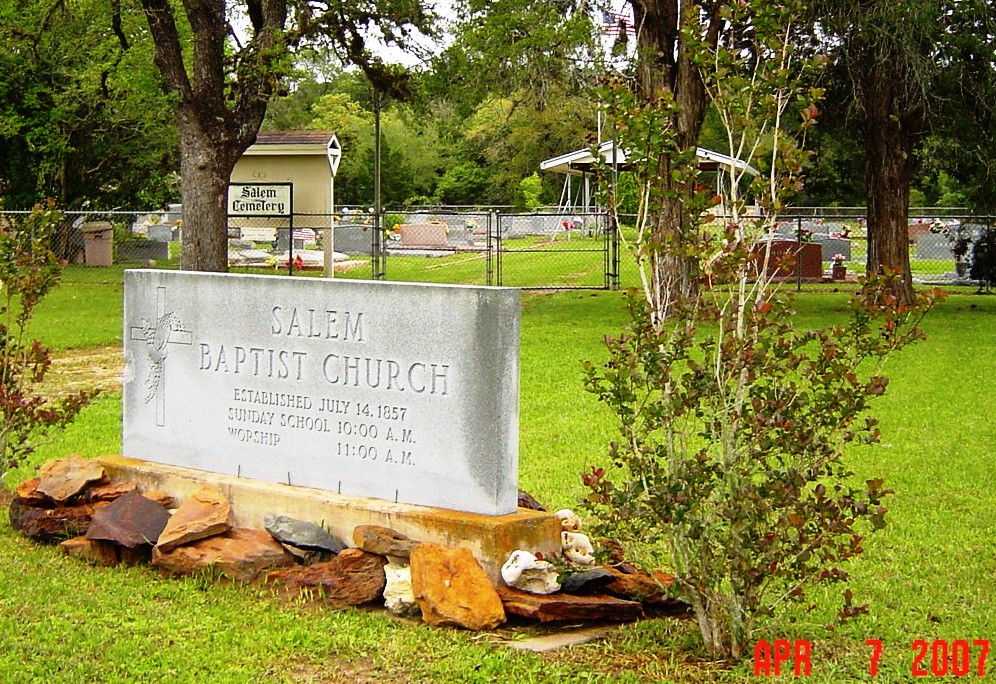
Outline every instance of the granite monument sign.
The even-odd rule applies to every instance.
[[[125,311],[124,455],[137,459],[347,494],[491,515],[503,515],[517,510],[519,303],[515,289],[140,270],[125,273]]]

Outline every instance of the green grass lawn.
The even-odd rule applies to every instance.
[[[500,645],[538,630],[520,625],[482,635],[434,628],[365,610],[336,611],[280,601],[265,589],[218,583],[206,577],[166,581],[147,568],[95,569],[17,536],[2,519],[0,533],[0,682],[451,682],[515,680],[529,682],[757,682],[749,659],[732,669],[705,660],[692,622],[657,618],[619,628],[607,639],[542,655],[520,653]],[[817,619],[833,613],[831,607],[772,626],[767,638],[812,639],[812,682],[869,682],[869,638],[881,639],[884,647],[877,682],[909,681],[915,639],[993,639],[996,622],[996,489],[996,461],[990,455],[996,431],[991,404],[996,388],[996,298],[959,294],[940,304],[925,322],[928,340],[892,357],[886,370],[892,383],[875,410],[882,422],[883,444],[853,449],[847,456],[861,478],[882,476],[897,493],[887,500],[889,526],[865,542],[867,552],[849,567],[857,601],[870,603],[869,615],[826,631]],[[623,328],[626,317],[620,294],[601,292],[523,294],[520,399],[520,485],[553,509],[573,505],[582,494],[579,472],[605,461],[606,445],[614,436],[611,416],[582,390],[580,361],[605,359],[602,338]],[[65,281],[39,309],[34,332],[58,349],[121,344],[120,270],[82,269],[68,271]],[[74,452],[93,455],[117,451],[120,445],[120,397],[107,395],[85,411],[78,421],[39,450],[38,461]],[[798,298],[796,321],[800,326],[824,326],[844,313],[844,293],[804,293]],[[813,597],[840,596],[839,589]],[[996,653],[987,670],[996,673]]]

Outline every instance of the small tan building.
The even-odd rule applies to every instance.
[[[230,179],[232,183],[293,183],[294,230],[308,228],[317,231],[330,227],[333,201],[332,173],[328,156],[330,144],[338,151],[338,141],[331,131],[263,131],[258,134],[256,141],[237,162]],[[238,224],[244,229],[253,224],[262,228],[267,220],[239,219]]]

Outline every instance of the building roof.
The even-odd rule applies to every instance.
[[[244,154],[249,155],[325,155],[328,144],[334,133],[330,131],[260,131],[257,135],[256,141]]]
[[[326,145],[333,134],[331,131],[259,131],[255,144],[319,144]]]
[[[582,175],[591,171],[596,159],[589,148],[585,148],[545,160],[540,165],[541,170],[545,170],[574,175]],[[755,168],[744,162],[723,154],[697,147],[696,153],[699,160],[699,166],[704,170],[719,168],[729,171],[733,169],[753,175],[760,174]],[[597,150],[606,164],[612,164],[614,153],[616,163],[622,168],[626,168],[628,151],[622,148],[616,149],[612,140],[602,143]]]

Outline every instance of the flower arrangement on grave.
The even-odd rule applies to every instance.
[[[387,214],[384,219],[384,234],[387,239],[394,240],[400,239],[400,228],[405,222],[404,216],[397,214]]]
[[[842,280],[846,278],[846,267],[845,262],[846,258],[843,254],[837,253],[832,256],[831,261],[831,276],[833,280]]]
[[[929,226],[930,233],[944,235],[950,237],[952,228],[939,219],[934,219]]]
[[[812,229],[804,227],[799,230],[799,237],[801,242],[805,243],[812,242],[814,233]]]

